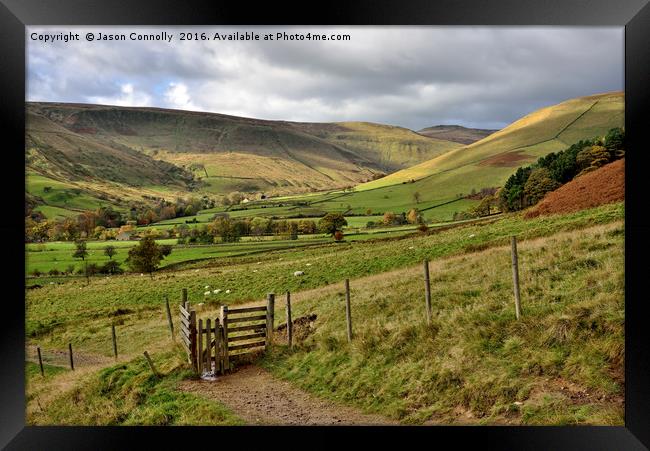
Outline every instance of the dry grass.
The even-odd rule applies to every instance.
[[[424,321],[423,283],[420,266],[351,281],[355,340],[346,344],[342,287],[329,287],[293,296],[295,316],[317,313],[316,330],[292,354],[281,348],[265,362],[275,373],[319,394],[358,405],[372,412],[390,415],[404,422],[551,424],[623,424],[623,329],[624,319],[622,222],[520,242],[520,254],[523,314],[521,321],[514,320],[509,251],[508,246],[436,261],[431,266],[434,315],[431,326]],[[574,391],[561,388],[572,383]]]

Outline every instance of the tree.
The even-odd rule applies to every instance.
[[[421,194],[417,191],[415,191],[412,196],[413,196],[413,198],[416,203],[416,204],[420,204],[419,203],[421,199]]]
[[[332,236],[344,226],[348,224],[343,214],[339,213],[327,213],[324,217],[320,219],[318,223],[318,227],[321,233],[326,233]]]
[[[524,186],[523,192],[524,194],[525,202],[527,206],[535,204],[543,198],[547,193],[556,189],[561,185],[558,182],[552,179],[549,170],[545,168],[538,168],[531,173]]]
[[[620,157],[624,156],[625,150],[625,133],[623,129],[619,128],[614,128],[609,130],[605,137],[604,142],[604,146],[608,151],[612,159],[615,157],[621,158]]]
[[[89,276],[87,263],[85,259],[88,255],[86,243],[84,240],[76,240],[75,243],[75,251],[72,256],[75,258],[80,258],[84,264],[85,273],[88,285],[89,281]]]
[[[153,277],[153,273],[158,267],[161,261],[164,257],[162,248],[155,241],[152,237],[143,237],[137,245],[129,250],[127,259],[126,260],[127,265],[135,272],[149,273],[152,279]]]
[[[385,212],[383,216],[383,218],[382,222],[386,225],[391,225],[395,223],[396,221],[396,217],[395,213],[391,212]]]
[[[587,147],[578,153],[576,157],[576,163],[580,171],[578,175],[581,175],[585,173],[596,169],[603,166],[613,160],[610,156],[609,150],[602,146],[595,145],[593,146]]]
[[[107,245],[104,249],[104,255],[108,256],[110,261],[112,258],[117,252],[115,246],[111,245]]]
[[[407,216],[407,221],[411,224],[420,224],[424,222],[423,216],[422,215],[417,208],[413,208],[408,211],[406,218]]]

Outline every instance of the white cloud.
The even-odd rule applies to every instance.
[[[120,93],[115,96],[92,96],[88,98],[90,103],[123,106],[152,106],[152,100],[151,96],[143,92],[136,92],[132,83],[125,83],[120,85]]]
[[[193,110],[200,110],[201,108],[195,105],[191,100],[188,88],[185,84],[171,82],[163,95],[167,106],[174,109]]]

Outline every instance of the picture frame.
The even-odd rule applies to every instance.
[[[416,443],[422,441],[434,446],[445,440],[456,448],[474,445],[490,449],[626,449],[647,449],[650,445],[650,353],[646,317],[645,274],[650,225],[644,210],[648,178],[643,172],[648,158],[642,141],[648,122],[650,67],[650,7],[647,0],[628,0],[621,2],[570,0],[565,1],[503,0],[487,2],[465,0],[441,1],[412,0],[408,2],[372,1],[293,6],[291,18],[277,2],[269,2],[253,7],[246,2],[232,3],[191,0],[184,2],[142,0],[129,2],[68,0],[63,1],[1,0],[0,5],[0,60],[3,68],[0,72],[0,108],[5,139],[5,176],[3,180],[8,216],[0,227],[7,240],[4,248],[7,255],[24,256],[23,225],[24,200],[15,188],[25,181],[18,149],[24,148],[25,124],[25,27],[31,25],[218,25],[304,24],[319,25],[513,25],[625,26],[625,124],[629,149],[626,167],[625,270],[625,427],[530,427],[524,426],[480,427],[459,426],[449,427],[349,428],[251,428],[249,446],[271,442],[267,433],[292,434],[302,431],[311,442],[343,441],[342,434],[357,433],[380,442],[392,438]],[[12,449],[118,449],[135,447],[136,439],[164,444],[181,437],[188,446],[219,446],[224,437],[235,440],[242,435],[234,428],[191,428],[37,427],[25,426],[25,352],[24,266],[10,263],[5,270],[4,320],[1,331],[3,369],[0,373],[1,410],[0,445]]]

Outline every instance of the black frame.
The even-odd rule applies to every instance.
[[[643,145],[644,128],[648,123],[650,52],[650,7],[647,0],[497,0],[490,2],[478,0],[412,0],[407,3],[384,0],[366,0],[353,3],[331,2],[315,7],[310,1],[283,9],[275,0],[252,6],[246,2],[220,3],[216,1],[132,0],[0,0],[0,114],[2,118],[4,158],[12,158],[2,178],[11,212],[0,224],[0,237],[16,237],[5,241],[3,248],[7,256],[24,256],[23,198],[14,190],[24,177],[18,148],[24,148],[25,62],[25,25],[254,25],[258,24],[443,25],[604,25],[625,26],[625,122],[627,139],[625,253],[626,312],[625,427],[451,427],[357,428],[353,430],[380,440],[406,431],[413,445],[422,439],[437,445],[441,439],[453,440],[454,448],[470,444],[501,449],[643,449],[650,446],[650,351],[641,344],[650,342],[644,319],[643,252],[649,245],[650,220],[646,219],[642,208],[647,188],[647,178],[643,172],[649,159]],[[24,305],[17,301],[24,298],[24,266],[12,265],[8,285],[12,294],[4,297],[1,348],[3,369],[0,373],[0,445],[12,449],[110,449],[135,447],[134,430],[140,438],[166,444],[179,435],[191,435],[188,446],[209,447],[223,445],[230,429],[195,428],[25,427],[24,334]],[[307,428],[309,447],[318,440],[336,438],[351,427],[333,428]],[[246,431],[246,443],[269,443],[268,428],[252,428]],[[280,432],[296,433],[296,428],[279,428]],[[288,16],[288,9],[300,13],[293,17]]]

